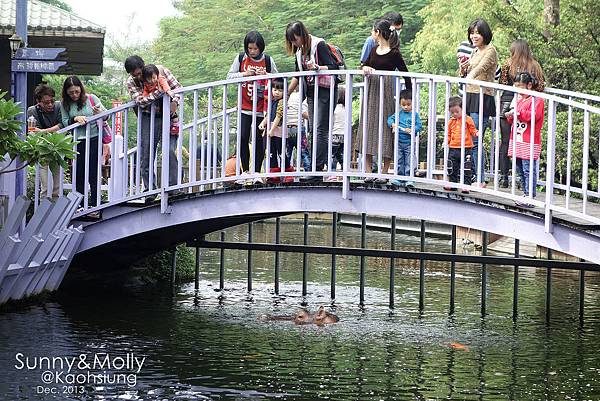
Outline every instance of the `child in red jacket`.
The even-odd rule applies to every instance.
[[[515,110],[509,110],[506,114],[508,122],[512,124],[513,128],[510,138],[508,153],[508,157],[516,157],[516,166],[523,185],[523,190],[525,197],[535,198],[536,194],[538,161],[541,151],[541,132],[544,121],[544,103],[543,99],[538,98],[523,94],[518,94]],[[535,78],[527,72],[518,73],[514,81],[514,87],[531,90],[535,85]],[[526,201],[517,201],[517,206],[528,207],[534,207]],[[533,139],[532,136],[532,125],[533,127]],[[516,115],[516,121],[513,120]]]

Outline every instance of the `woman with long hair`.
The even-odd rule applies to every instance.
[[[497,52],[494,46],[490,44],[493,36],[491,29],[486,21],[482,19],[477,19],[470,24],[467,31],[469,43],[475,47],[472,54],[471,58],[461,63],[460,68],[460,74],[468,79],[491,82],[495,82],[495,73],[498,62]],[[483,95],[483,111],[482,120],[483,126],[479,128],[480,98],[480,85],[466,84],[466,111],[473,119],[480,134],[483,146],[484,133],[490,118],[495,116],[496,112],[494,97],[494,89],[485,87],[482,89]],[[481,171],[481,179],[480,186],[485,187],[485,149],[482,149],[482,157],[479,161],[478,152],[479,141],[474,137],[473,158],[473,179],[477,180],[477,171]]]
[[[362,140],[362,129],[358,134],[358,149],[366,155],[365,169],[368,174],[372,172],[373,156],[377,154],[379,147],[379,126],[383,127],[382,140],[383,173],[387,174],[391,161],[394,156],[394,135],[391,130],[387,129],[387,117],[394,112],[394,76],[384,76],[383,81],[383,113],[379,111],[380,99],[380,77],[374,74],[377,70],[390,71],[400,71],[409,72],[400,52],[398,34],[391,22],[385,19],[377,20],[372,29],[372,37],[377,41],[377,46],[372,49],[362,68],[367,83],[366,96],[367,102],[365,115],[361,115],[361,127],[366,123],[367,138],[363,147]],[[368,177],[364,182],[373,182],[382,184],[387,181],[381,178],[375,179]],[[406,89],[411,90],[412,86],[410,78],[405,77]]]
[[[75,127],[73,134],[75,140],[79,142],[77,145],[77,157],[75,163],[76,168],[75,187],[77,192],[84,194],[84,189],[89,183],[91,196],[90,203],[91,206],[97,206],[98,192],[99,184],[98,180],[99,146],[99,138],[102,138],[102,130],[103,124],[101,120],[98,124],[92,124],[90,127],[89,138],[89,155],[86,151],[86,127]],[[63,127],[76,123],[83,125],[87,124],[87,118],[106,110],[98,97],[92,94],[87,94],[84,86],[80,79],[76,76],[70,76],[65,79],[62,90],[61,114]],[[88,183],[85,182],[85,163],[88,158]]]
[[[510,56],[502,65],[499,83],[504,85],[513,86],[517,75],[526,71],[533,78],[532,89],[541,92],[545,89],[545,85],[543,71],[540,65],[534,58],[531,50],[528,44],[525,40],[519,39],[512,42],[510,49]],[[514,99],[514,92],[506,89],[501,96],[501,117],[500,121],[501,135],[501,145],[499,151],[500,186],[504,188],[508,188],[508,172],[511,164],[508,155],[508,151],[511,129],[511,125],[504,114],[511,109],[511,104]]]
[[[301,78],[305,89],[304,94],[307,98],[309,118],[309,129],[312,133],[313,139],[316,143],[316,160],[315,171],[323,171],[327,166],[330,98],[330,88],[332,80],[330,76],[308,76]],[[300,20],[287,24],[286,31],[286,50],[289,55],[295,55],[295,71],[322,71],[339,69],[334,55],[324,39],[311,35],[307,29]],[[288,89],[288,96],[293,92],[300,82],[300,78],[293,78]],[[315,90],[318,86],[317,111],[317,118],[315,122]],[[334,77],[333,81],[334,89],[334,102],[337,97],[337,81]],[[322,177],[307,177],[306,181],[320,181]]]

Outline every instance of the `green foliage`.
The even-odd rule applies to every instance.
[[[419,12],[424,21],[423,29],[417,34],[412,49],[421,71],[436,74],[455,75],[457,67],[456,48],[459,42],[467,38],[466,31],[469,23],[480,16],[489,22],[494,34],[493,44],[499,52],[501,63],[508,55],[511,42],[518,38],[526,39],[544,70],[549,86],[588,93],[597,93],[600,89],[600,67],[597,61],[600,50],[600,27],[597,23],[597,17],[600,13],[600,2],[593,0],[561,0],[561,23],[556,27],[548,27],[542,22],[543,2],[527,0],[501,1],[489,0],[458,0],[451,2],[443,0],[432,0],[430,4]],[[543,34],[550,31],[550,36]]]
[[[60,0],[40,0],[41,2],[49,4],[66,11],[71,12],[73,11],[72,7],[64,1]]]
[[[4,94],[0,92],[0,155],[8,154],[11,159],[18,157],[28,164],[36,164],[47,165],[54,169],[59,165],[66,169],[68,165],[65,158],[73,159],[76,153],[73,150],[74,143],[71,136],[67,136],[60,134],[38,132],[26,135],[25,139],[21,139],[18,134],[22,129],[23,123],[15,118],[22,113],[20,106],[14,103],[12,99],[8,101],[3,98]],[[4,172],[0,169],[0,173]]]
[[[252,2],[242,2],[230,0],[184,0],[176,4],[182,15],[161,20],[160,35],[154,46],[157,61],[168,66],[184,85],[201,82],[208,82],[224,78],[236,54],[243,50],[243,38],[248,31],[256,29],[266,38],[266,50],[274,59],[279,71],[294,71],[294,58],[285,54],[285,27],[290,21],[301,20],[313,34],[339,46],[344,53],[349,68],[357,67],[363,43],[370,33],[373,20],[388,11],[396,10],[402,13],[405,23],[400,39],[404,45],[402,50],[408,62],[411,57],[409,44],[421,25],[421,19],[416,13],[428,2],[424,0],[413,0],[401,3],[378,0],[371,1],[366,8],[363,1],[347,0],[335,2],[315,2],[304,0],[259,0]]]

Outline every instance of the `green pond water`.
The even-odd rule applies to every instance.
[[[545,323],[545,269],[520,268],[518,321],[512,322],[513,267],[488,266],[487,316],[481,318],[481,265],[457,264],[455,314],[449,317],[450,263],[426,262],[424,313],[419,313],[419,262],[396,260],[395,310],[389,310],[389,259],[367,258],[365,307],[359,305],[359,258],[338,256],[336,299],[332,306],[330,298],[330,256],[309,255],[308,296],[302,297],[302,254],[281,254],[280,296],[274,294],[274,254],[253,251],[253,291],[246,292],[247,251],[225,251],[225,291],[219,291],[219,250],[203,250],[200,289],[195,292],[193,283],[177,286],[174,296],[166,287],[123,284],[121,275],[106,273],[101,284],[68,285],[46,303],[37,303],[0,313],[0,400],[439,400],[600,400],[600,340],[599,275],[586,273],[585,325],[578,326],[578,276],[576,272],[553,270],[551,322]],[[290,315],[302,305],[314,312],[320,304],[340,316],[340,323],[327,326],[297,326],[288,321],[262,321],[261,315]],[[301,244],[303,232],[301,220],[282,218],[282,243]],[[331,227],[325,222],[309,226],[309,244],[328,245],[331,240]],[[360,246],[360,227],[339,226],[338,246]],[[254,242],[274,242],[274,222],[254,223]],[[389,249],[389,232],[369,231],[367,247]],[[419,237],[397,234],[396,249],[419,249]],[[449,251],[450,239],[427,238],[427,250]],[[247,225],[227,230],[227,241],[247,241]],[[47,366],[40,356],[56,363],[75,357],[77,362],[69,372],[67,366]],[[66,384],[65,380],[84,380],[83,384]],[[143,358],[141,367],[132,363]],[[218,240],[217,232],[207,239]]]

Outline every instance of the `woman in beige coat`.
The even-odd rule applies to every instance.
[[[486,21],[482,19],[477,19],[470,24],[468,30],[468,37],[469,41],[475,48],[471,57],[468,61],[463,62],[460,67],[461,76],[470,79],[490,82],[494,82],[495,78],[495,73],[498,63],[498,58],[496,50],[494,46],[490,44],[493,36],[490,28]],[[482,144],[486,127],[489,123],[490,117],[495,117],[494,90],[491,88],[483,88],[483,119],[482,117],[483,127],[479,127],[480,95],[480,86],[471,84],[466,85],[466,111],[473,119],[477,128],[481,135]],[[485,160],[485,149],[482,149],[482,157],[479,161],[478,154],[478,140],[474,137],[473,158],[473,179],[477,181],[477,169],[481,169],[481,181],[479,185],[485,187],[485,176],[484,172]]]

